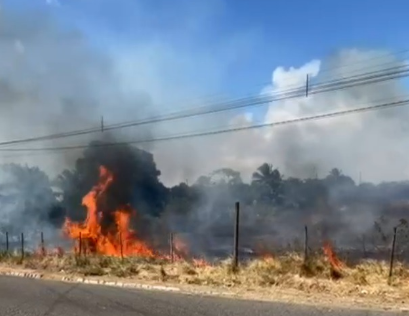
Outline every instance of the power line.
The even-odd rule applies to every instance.
[[[267,94],[229,101],[224,103],[216,104],[214,108],[208,107],[203,107],[183,112],[175,112],[165,116],[159,116],[150,118],[145,120],[125,122],[104,126],[104,131],[113,130],[136,126],[187,118],[233,110],[262,105],[270,102],[296,98],[305,96],[305,88],[302,86],[299,88],[276,93],[272,96]],[[335,80],[316,85],[312,84],[309,86],[310,90],[308,94],[311,95],[345,89],[351,87],[360,86],[405,77],[409,75],[409,68],[406,64],[401,66],[393,67],[387,69],[375,71],[363,74]],[[92,128],[48,135],[8,141],[0,142],[0,146],[10,145],[63,138],[82,135],[99,132],[101,131],[101,127]]]
[[[110,130],[154,123],[178,119],[214,113],[230,110],[259,105],[274,101],[299,97],[304,95],[304,87],[302,86],[296,89],[276,93],[276,97],[273,98],[269,95],[233,100],[224,104],[233,106],[231,106],[215,109],[211,109],[208,107],[200,107],[205,111],[180,113],[181,112],[172,113],[168,116],[161,116],[155,117],[145,120],[120,123],[106,126],[105,130]],[[312,85],[315,90],[310,92],[310,94],[316,94],[346,88],[353,84],[358,85],[373,83],[375,81],[365,82],[365,80],[376,79],[377,76],[385,77],[382,79],[389,80],[397,77],[387,78],[386,76],[395,74],[408,75],[409,68],[406,66],[400,66],[387,69],[389,73],[381,71],[377,71],[365,74],[370,76],[359,78],[363,75],[352,77],[321,84],[316,86]],[[7,145],[25,142],[47,140],[82,135],[101,131],[100,127],[94,128],[44,136],[4,142],[0,142],[0,145]],[[341,87],[336,87],[336,84],[346,84],[349,83],[349,86]],[[392,72],[396,70],[393,74]]]
[[[386,57],[392,57],[392,56],[396,57],[399,55],[409,53],[409,49],[403,49],[398,51],[392,52],[390,52],[376,56],[369,58],[365,58],[365,60],[363,60],[353,62],[345,64],[340,65],[335,67],[329,67],[321,69],[320,70],[320,74],[329,72],[333,72],[334,70],[338,70],[344,68],[349,67],[352,65],[362,64],[363,61],[365,62],[383,59]],[[394,60],[396,61],[391,61],[385,64],[395,63],[399,60]]]
[[[85,145],[66,146],[54,147],[32,148],[18,148],[0,149],[0,152],[35,152],[60,151],[82,149],[93,147],[108,147],[147,143],[163,141],[177,140],[182,139],[200,137],[248,130],[269,127],[274,127],[299,123],[310,121],[326,119],[346,115],[391,108],[403,106],[409,104],[409,98],[397,101],[362,107],[346,110],[320,114],[298,118],[268,123],[264,123],[247,126],[242,126],[202,132],[182,134],[178,135],[168,136],[143,140],[139,140],[123,142],[101,143],[97,143]]]
[[[400,50],[394,51],[361,60],[352,62],[347,64],[343,64],[338,66],[321,68],[320,69],[318,74],[321,79],[320,82],[325,81],[322,79],[328,80],[328,77],[331,78],[331,76],[322,75],[329,73],[345,68],[356,65],[361,64],[367,63],[372,61],[379,60],[389,57],[397,57],[400,55],[404,55],[409,53],[409,49],[404,49]],[[403,62],[404,56],[399,59],[394,60],[383,63],[366,66],[356,69],[349,71],[345,74],[352,73],[356,73],[356,72],[368,70],[392,64],[395,64],[399,62]],[[264,87],[271,85],[271,81],[266,82],[254,85],[253,88],[257,88]],[[219,96],[222,94],[220,93],[214,93],[209,95],[201,97],[206,98],[212,97]],[[289,85],[285,88],[297,87],[299,85]],[[408,55],[405,57],[409,59]]]

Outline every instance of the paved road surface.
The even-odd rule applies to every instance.
[[[0,281],[0,316],[24,316],[28,315],[39,316],[83,316],[87,315],[98,316],[121,316],[125,315],[142,316],[257,316],[271,315],[278,316],[313,316],[324,315],[333,316],[394,315],[390,313],[369,312],[361,311],[335,310],[322,309],[277,303],[270,303],[184,295],[180,294],[116,288],[92,285],[76,284],[1,276]]]

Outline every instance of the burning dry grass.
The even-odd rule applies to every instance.
[[[388,266],[384,263],[366,261],[350,269],[338,259],[329,240],[324,243],[324,255],[311,255],[308,261],[304,262],[303,258],[296,254],[289,254],[275,257],[266,249],[259,249],[264,254],[258,259],[241,263],[240,268],[232,273],[231,260],[210,264],[201,259],[183,260],[189,257],[189,248],[183,239],[172,237],[173,258],[177,261],[171,262],[168,255],[159,253],[144,243],[130,227],[130,220],[135,212],[129,205],[119,206],[112,212],[107,213],[105,202],[109,186],[116,181],[114,174],[105,167],[101,165],[99,182],[84,196],[82,203],[87,209],[87,215],[84,223],[76,223],[67,218],[63,228],[64,235],[76,243],[75,252],[82,257],[77,257],[58,251],[51,255],[44,255],[46,251],[41,251],[34,255],[27,255],[22,261],[20,256],[4,255],[0,257],[4,265],[12,266],[19,264],[26,268],[68,275],[80,275],[93,277],[126,278],[141,281],[150,281],[194,285],[199,285],[260,291],[279,288],[300,290],[309,293],[329,293],[340,296],[352,295],[382,296],[382,299],[388,298],[399,299],[409,297],[409,274],[407,269],[400,264],[395,265],[395,276],[389,286],[387,282]],[[109,219],[111,225],[103,224],[102,218]]]
[[[26,268],[68,275],[73,275],[126,278],[141,281],[151,281],[171,283],[201,285],[248,290],[259,290],[275,288],[292,289],[298,290],[308,293],[328,293],[339,297],[344,296],[377,297],[391,301],[396,300],[403,300],[409,296],[409,268],[400,263],[395,263],[394,274],[390,284],[387,283],[389,268],[386,262],[364,261],[353,267],[346,267],[334,274],[334,270],[325,257],[317,255],[312,257],[306,262],[298,254],[289,254],[275,258],[264,258],[242,263],[239,270],[235,273],[231,272],[230,260],[222,261],[216,264],[206,264],[203,260],[170,262],[169,260],[131,257],[122,259],[117,257],[97,256],[90,256],[78,258],[70,255],[59,256],[53,255],[45,256],[27,255],[22,262],[21,257],[3,254],[0,258],[3,266],[13,266],[17,264]]]

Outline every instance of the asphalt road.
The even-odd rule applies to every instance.
[[[314,316],[323,315],[334,316],[393,315],[392,313],[326,309],[278,303],[271,303],[237,300],[222,298],[194,296],[172,293],[136,290],[93,285],[76,284],[2,276],[0,280],[0,315],[15,316],[38,315],[75,316],[82,316],[86,315],[101,316],[107,315],[112,316],[128,315],[139,316],[178,316],[262,316],[266,315],[283,316]],[[396,313],[397,316],[403,313]]]

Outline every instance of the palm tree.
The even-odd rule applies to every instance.
[[[330,171],[329,176],[330,176],[334,178],[338,178],[342,176],[342,171],[337,168],[334,168]]]
[[[258,167],[256,172],[253,173],[252,178],[252,182],[255,183],[266,184],[270,186],[274,186],[279,183],[281,183],[282,179],[281,175],[278,169],[273,169],[273,168],[272,164],[265,163]]]
[[[269,189],[270,195],[272,199],[277,200],[281,197],[282,185],[282,177],[278,169],[273,169],[272,164],[265,163],[258,167],[256,172],[253,173],[252,178],[252,184],[268,187]]]

